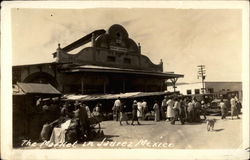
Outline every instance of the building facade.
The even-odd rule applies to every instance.
[[[214,93],[225,92],[238,91],[240,99],[241,97],[242,99],[242,82],[209,82],[209,81],[204,83],[205,93]],[[202,89],[203,87],[201,82],[197,82],[195,83],[184,83],[176,84],[176,88],[175,89],[176,91],[180,91],[181,94],[187,95],[196,94],[200,94],[202,93]],[[168,85],[167,90],[172,91],[173,91],[173,87]]]
[[[180,74],[175,74],[172,72],[163,72],[163,62],[161,61],[157,64],[153,64],[149,58],[141,53],[141,46],[129,37],[128,33],[124,27],[115,23],[107,31],[102,29],[94,31],[78,40],[62,48],[59,43],[57,50],[53,54],[55,61],[51,63],[46,63],[29,65],[13,66],[13,83],[21,82],[34,83],[50,83],[60,91],[63,93],[87,94],[98,93],[113,93],[138,92],[146,92],[165,91],[165,80],[171,80],[174,84],[178,79],[184,76]],[[70,54],[69,52],[87,43],[91,43],[91,47],[86,47],[75,54]]]

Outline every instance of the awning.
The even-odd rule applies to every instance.
[[[38,94],[55,95],[61,95],[61,93],[55,88],[50,84],[31,83],[17,83],[17,84],[13,89],[13,94],[16,95],[21,93],[24,94]]]
[[[14,95],[25,95],[25,94],[22,89],[15,84],[14,84],[12,88],[13,94]]]
[[[88,65],[81,65],[83,66],[68,67],[61,70],[64,72],[69,73],[86,72],[98,72],[115,73],[132,74],[142,75],[159,76],[165,78],[179,78],[184,77],[184,75],[178,74],[176,74],[172,72],[158,72],[142,70],[128,69],[121,68],[109,67],[102,66]]]
[[[130,98],[137,98],[142,97],[155,96],[159,96],[168,94],[168,92],[129,92],[129,93],[111,94],[99,94],[83,95],[79,95],[71,94],[65,95],[61,98],[64,100],[75,101],[73,100],[82,101],[86,101],[103,100],[108,100],[117,99],[119,96],[121,99]]]

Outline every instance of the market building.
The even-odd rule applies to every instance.
[[[150,109],[156,99],[162,100],[163,96],[171,93],[164,92],[166,88],[166,79],[175,84],[179,77],[180,79],[183,75],[170,72],[163,72],[163,63],[161,60],[159,64],[153,64],[149,58],[141,53],[141,46],[129,37],[128,33],[123,26],[115,24],[110,27],[107,31],[103,30],[97,30],[62,48],[59,43],[56,52],[52,54],[54,58],[54,62],[36,64],[13,66],[13,140],[13,146],[20,146],[21,139],[31,139],[35,140],[39,139],[39,134],[45,123],[51,123],[61,115],[57,108],[65,101],[69,101],[69,106],[73,106],[72,104],[76,101],[84,102],[92,111],[95,105],[99,103],[103,105],[102,111],[104,120],[108,120],[113,118],[112,111],[114,100],[118,98],[125,99],[128,107],[128,112],[131,112],[133,99],[146,98]],[[82,48],[78,53],[72,54],[71,52],[80,47]]]
[[[165,82],[168,80],[175,84],[178,79],[185,76],[171,72],[163,72],[163,63],[161,60],[159,64],[153,64],[149,58],[141,53],[141,48],[140,43],[137,44],[134,40],[130,38],[128,33],[124,27],[115,23],[106,31],[102,29],[94,31],[78,40],[62,48],[59,43],[55,53],[53,53],[55,60],[54,62],[37,64],[13,66],[13,85],[18,82],[29,83],[49,83],[64,94],[112,94],[132,92],[162,92],[166,89]],[[90,42],[91,47],[86,47],[75,54],[70,54],[71,51]]]

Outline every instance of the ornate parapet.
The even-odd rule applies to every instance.
[[[103,30],[98,30],[91,33],[77,41],[63,48],[59,46],[56,53],[54,53],[56,58],[56,62],[61,63],[71,63],[77,65],[95,65],[120,68],[135,69],[162,72],[163,70],[163,63],[158,64],[153,64],[150,59],[146,56],[141,54],[141,48],[140,43],[136,44],[135,41],[130,38],[128,33],[124,27],[118,24],[114,24],[109,28],[107,32]],[[75,49],[79,44],[83,44],[91,42],[91,47],[86,47],[76,54],[71,54],[67,53],[72,49]]]

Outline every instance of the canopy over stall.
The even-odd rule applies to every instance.
[[[166,92],[132,92],[128,93],[112,94],[101,94],[83,95],[78,95],[72,94],[64,95],[62,98],[62,100],[71,101],[90,101],[107,100],[113,100],[118,98],[119,96],[122,100],[123,99],[140,98],[152,96],[161,96],[170,94],[172,93]]]
[[[35,94],[44,95],[59,96],[62,94],[50,84],[31,83],[17,83],[17,84],[13,86],[13,95],[18,95]]]

